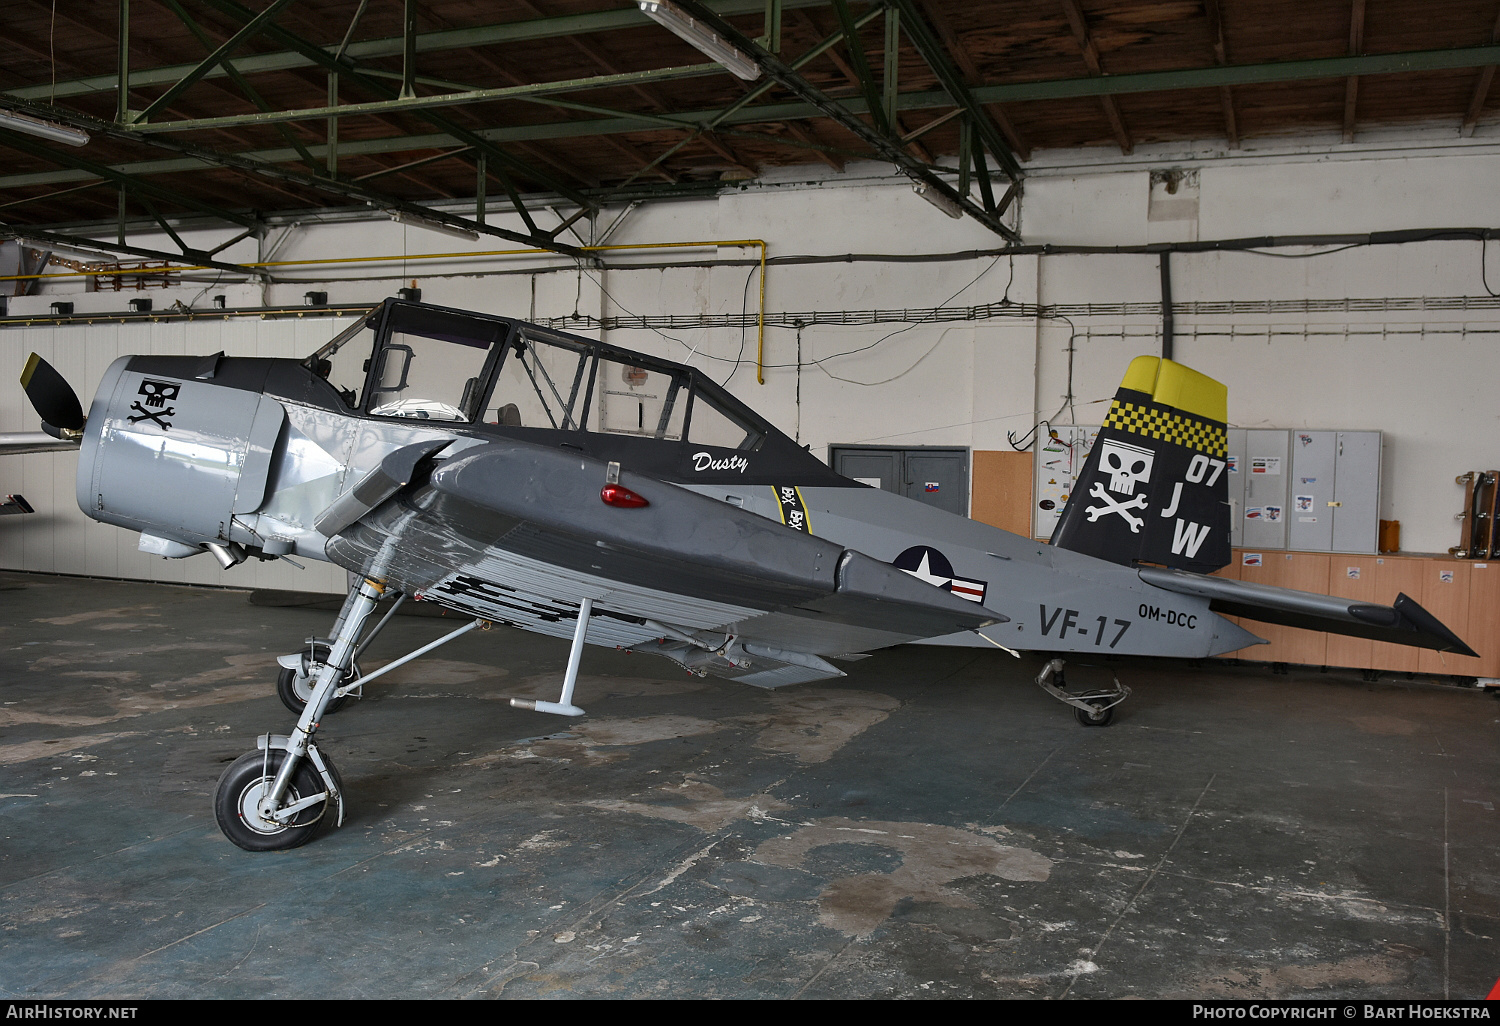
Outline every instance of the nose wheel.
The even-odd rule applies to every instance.
[[[241,756],[225,770],[217,784],[214,797],[215,818],[221,830],[230,841],[244,850],[260,852],[291,849],[308,843],[337,816],[330,806],[329,788],[317,769],[305,759],[294,770],[291,783],[280,803],[281,810],[308,803],[288,816],[273,820],[265,814],[263,802],[286,756],[283,750],[258,750]],[[334,802],[343,786],[336,769],[325,755],[320,759],[334,784]]]

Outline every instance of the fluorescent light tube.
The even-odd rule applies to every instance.
[[[7,110],[0,110],[0,127],[6,128],[72,146],[84,146],[90,141],[90,136],[82,130]]]
[[[948,216],[956,219],[962,217],[962,210],[952,199],[923,182],[913,183],[913,191]]]
[[[641,12],[723,66],[732,74],[745,81],[754,81],[761,75],[760,68],[752,59],[669,0],[637,0]]]
[[[474,231],[425,218],[405,211],[396,210],[387,212],[392,221],[474,241],[479,239],[479,233]]]

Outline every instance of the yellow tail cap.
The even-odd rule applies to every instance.
[[[1122,388],[1149,394],[1158,403],[1204,419],[1223,423],[1227,423],[1227,385],[1174,361],[1150,356],[1141,356],[1132,360],[1121,384]]]

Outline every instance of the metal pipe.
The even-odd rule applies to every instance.
[[[243,548],[237,543],[231,542],[226,545],[214,542],[204,544],[206,548],[213,554],[223,569],[228,570],[242,562],[246,559],[246,554]]]
[[[366,675],[337,689],[333,697],[341,697],[377,678],[412,661],[429,652],[486,623],[482,618],[477,618],[471,622],[428,644]]]
[[[1170,251],[1164,251],[1160,254],[1159,263],[1161,286],[1162,323],[1162,350],[1161,355],[1163,359],[1173,359],[1174,325],[1170,270]]]
[[[581,660],[581,655],[586,638],[588,623],[592,613],[593,598],[587,597],[582,600],[566,671],[562,693],[559,700],[559,705],[571,705]]]
[[[740,246],[756,246],[760,248],[759,271],[760,276],[757,351],[757,381],[764,385],[765,298],[768,245],[764,239],[739,239],[584,246],[578,248],[585,252],[609,252],[629,250],[716,248]],[[469,252],[455,252],[410,256],[395,254],[376,256],[309,259],[292,261],[261,261],[239,265],[244,268],[262,268],[381,262],[412,262],[447,259],[471,259],[504,256],[537,255],[553,251],[534,248]],[[52,278],[93,277],[98,275],[83,272],[70,273],[0,276],[0,281]],[[173,272],[178,272],[207,269],[209,265],[184,265],[169,269]]]

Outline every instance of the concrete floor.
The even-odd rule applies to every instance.
[[[302,850],[255,856],[231,846],[215,827],[209,797],[223,766],[293,720],[273,696],[274,656],[331,624],[327,611],[250,606],[244,593],[6,574],[0,585],[0,996],[13,997],[713,996],[718,997],[1481,997],[1500,975],[1500,795],[1495,788],[1500,705],[1481,693],[1412,682],[1363,684],[1357,674],[1126,660],[1112,666],[1137,692],[1107,729],[1085,729],[1029,681],[1040,663],[995,652],[905,647],[853,664],[846,680],[769,692],[687,676],[666,661],[589,649],[577,699],[591,714],[576,722],[508,708],[506,696],[554,696],[567,645],[503,628],[473,634],[371,686],[374,695],[326,719],[321,735],[351,794],[351,820]],[[366,660],[366,669],[444,632],[445,621],[399,616]]]

